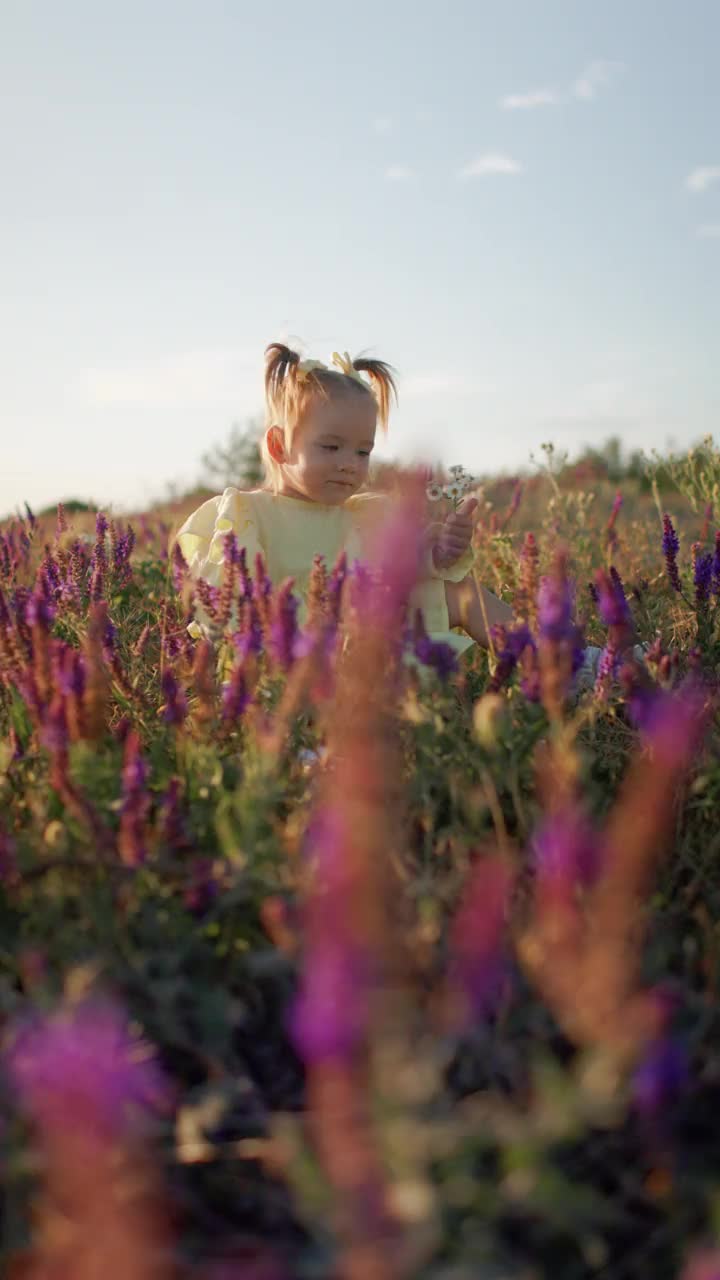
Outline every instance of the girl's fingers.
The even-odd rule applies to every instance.
[[[458,509],[457,514],[466,518],[471,519],[478,505],[477,499],[473,497],[469,497],[464,499],[463,500]]]

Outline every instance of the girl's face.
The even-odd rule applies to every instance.
[[[370,458],[375,440],[377,409],[372,395],[349,393],[314,399],[288,442],[287,435],[278,428],[271,428],[268,442],[272,455],[281,465],[283,477],[279,490],[281,494],[333,506],[340,505],[360,489],[367,479]],[[276,449],[279,445],[281,456],[277,456]]]

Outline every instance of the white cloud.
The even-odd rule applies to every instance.
[[[720,238],[720,223],[716,224],[705,224],[697,228],[697,237],[707,239]]]
[[[720,180],[720,166],[713,165],[711,166],[701,166],[692,171],[686,179],[685,185],[689,190],[697,193],[705,191],[712,183]]]
[[[500,101],[500,106],[505,110],[530,110],[545,106],[560,104],[561,96],[553,89],[540,89],[521,94],[512,94],[504,96]]]
[[[392,127],[392,121],[390,117],[386,116],[375,117],[373,123],[373,127],[376,133],[381,134],[389,133]]]
[[[387,181],[401,182],[409,180],[415,176],[414,170],[410,167],[404,164],[394,164],[387,167],[383,173]]]
[[[70,390],[87,403],[104,407],[142,405],[158,408],[170,406],[238,404],[252,396],[255,403],[261,404],[261,362],[259,351],[225,347],[189,350],[130,365],[85,368],[73,381]]]
[[[522,166],[510,156],[504,153],[488,152],[480,155],[469,162],[459,170],[458,176],[463,179],[498,175],[516,175],[522,172]]]
[[[573,92],[576,97],[583,100],[591,100],[595,98],[600,90],[608,85],[623,68],[623,64],[615,61],[601,60],[595,60],[588,65],[576,79],[573,85]]]

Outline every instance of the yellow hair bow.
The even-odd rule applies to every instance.
[[[348,352],[340,353],[334,352],[332,356],[332,363],[343,375],[353,378],[363,386],[368,386],[359,371],[355,369]],[[303,384],[315,370],[326,370],[330,368],[324,362],[312,359],[303,359],[296,365],[296,377]]]
[[[334,352],[332,356],[332,363],[346,376],[353,378],[362,385],[367,386],[359,371],[355,369],[348,352],[340,353]]]

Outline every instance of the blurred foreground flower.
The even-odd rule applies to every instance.
[[[111,1003],[89,1000],[48,1017],[33,1017],[15,1028],[6,1053],[6,1065],[21,1102],[33,1121],[40,1154],[45,1193],[36,1216],[36,1235],[31,1252],[30,1280],[99,1280],[171,1280],[170,1253],[165,1223],[158,1211],[159,1197],[155,1168],[142,1144],[144,1116],[169,1104],[168,1090],[148,1047],[132,1037],[123,1014]]]
[[[699,745],[707,712],[698,693],[692,687],[675,696],[663,695],[644,730],[645,747],[629,770],[619,796],[602,830],[594,833],[573,817],[572,776],[568,773],[562,793],[562,760],[550,749],[545,764],[546,807],[554,814],[549,858],[539,864],[534,917],[519,939],[520,956],[565,1031],[576,1043],[606,1050],[622,1064],[633,1064],[659,1036],[666,1017],[656,997],[640,988],[640,971],[642,902],[669,831],[677,788]],[[579,863],[587,850],[592,856],[594,881],[582,896],[577,893],[582,873]]]
[[[48,1018],[31,1018],[17,1026],[5,1056],[9,1071],[22,1102],[37,1123],[45,1130],[85,1125],[99,1139],[122,1137],[139,1113],[167,1105],[167,1088],[149,1047],[133,1037],[122,1014],[110,1003],[88,1002],[59,1012]]]

